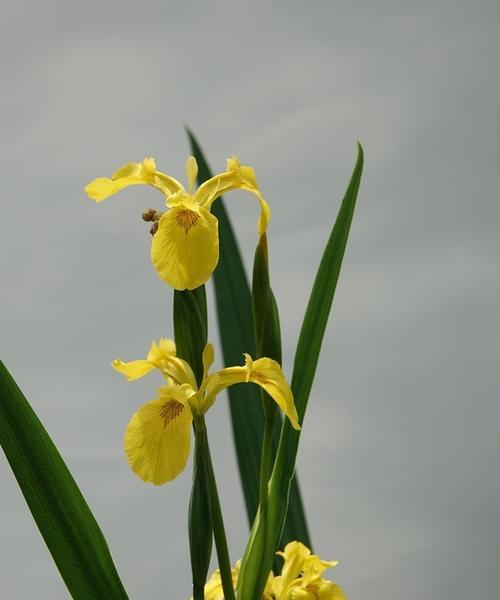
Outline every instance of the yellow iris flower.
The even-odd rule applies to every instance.
[[[186,361],[176,356],[176,345],[171,339],[160,339],[158,343],[153,342],[146,359],[126,362],[116,359],[111,365],[129,381],[139,379],[154,369],[160,370],[168,384],[159,388],[155,399],[145,404],[134,414],[125,431],[125,452],[132,470],[145,481],[158,485],[174,479],[184,470],[189,455],[193,415],[202,415],[211,407],[220,392],[231,385],[248,382],[255,383],[264,389],[279,406],[290,420],[294,428],[300,429],[292,393],[279,364],[270,358],[253,359],[245,354],[245,365],[225,368],[211,374],[207,373],[215,359],[212,344],[207,344],[203,353],[204,374],[202,384],[198,387],[192,369]]]
[[[314,554],[301,542],[294,541],[287,544],[283,552],[276,553],[284,558],[284,563],[281,574],[272,580],[272,598],[276,600],[346,600],[342,589],[336,584],[322,577],[323,572],[327,569],[337,565],[339,561],[324,561]]]
[[[146,158],[140,163],[128,163],[116,171],[110,178],[102,177],[93,180],[85,187],[85,191],[90,198],[98,202],[131,185],[148,184],[162,192],[166,198],[166,204],[169,209],[159,218],[157,230],[153,237],[151,248],[151,260],[160,278],[177,290],[193,289],[203,284],[209,279],[217,264],[219,255],[218,221],[210,212],[213,202],[224,193],[236,189],[246,190],[256,195],[260,203],[261,210],[258,222],[259,237],[266,232],[270,216],[270,209],[259,190],[254,171],[251,167],[241,165],[237,157],[230,157],[227,161],[227,169],[203,183],[197,190],[192,192],[199,168],[194,157],[190,156],[186,162],[186,171],[188,183],[187,192],[177,180],[157,170],[154,158]]]
[[[204,592],[204,596],[205,600],[224,600],[224,596],[220,572],[217,568],[205,585]],[[275,600],[271,590],[271,586],[273,578],[272,572],[266,584],[262,600]],[[233,587],[236,588],[240,569],[241,561],[238,561],[235,566],[231,570]]]
[[[321,577],[326,569],[336,566],[337,561],[324,561],[314,554],[302,543],[295,541],[288,543],[283,552],[276,553],[284,558],[284,562],[281,574],[275,577],[271,571],[261,600],[347,600],[340,586]],[[205,600],[224,600],[220,571],[216,570],[205,585]],[[233,586],[236,588],[241,563],[238,561],[232,571]]]

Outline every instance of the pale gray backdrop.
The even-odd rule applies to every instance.
[[[67,461],[102,526],[131,599],[187,599],[190,595],[186,519],[191,470],[161,489],[145,485],[130,472],[122,453],[122,431],[135,408],[153,396],[159,377],[128,385],[108,367],[111,358],[141,358],[154,337],[171,335],[171,292],[156,276],[148,259],[149,235],[139,217],[144,207],[161,207],[161,197],[152,189],[134,188],[98,206],[84,196],[82,186],[94,176],[109,174],[122,163],[154,155],[160,168],[182,179],[188,148],[183,125],[193,128],[217,171],[233,153],[254,167],[273,212],[269,231],[273,282],[282,315],[285,372],[290,376],[293,353],[312,278],[354,162],[356,138],[366,146],[366,167],[349,245],[302,438],[299,469],[316,552],[341,562],[332,574],[352,599],[498,599],[500,513],[498,464],[499,228],[498,170],[499,106],[498,36],[500,10],[496,1],[266,2],[50,1],[2,2],[1,43],[1,269],[0,352]],[[2,454],[0,458],[0,597],[10,600],[56,600],[68,596]],[[207,417],[234,561],[242,554],[247,527],[234,463],[225,397]],[[248,266],[256,239],[256,202],[242,191],[227,197]],[[218,344],[215,322],[211,320],[211,339]]]

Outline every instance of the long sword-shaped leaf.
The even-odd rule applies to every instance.
[[[51,554],[72,597],[77,600],[126,600],[127,596],[117,572],[104,537],[87,504],[58,451],[41,423],[4,365],[0,361],[0,442],[28,505]]]
[[[233,229],[221,198],[213,206],[212,212],[218,218],[220,251],[219,263],[214,273],[215,292],[218,320],[225,365],[229,366],[240,364],[244,351],[256,357],[256,347],[252,311],[252,301],[250,288]],[[228,388],[231,419],[238,464],[249,523],[252,524],[257,510],[259,499],[259,479],[261,446],[264,426],[264,418],[260,400],[260,393],[256,386],[242,384]],[[300,540],[310,546],[309,538],[299,486],[295,476],[291,484],[289,509],[282,537],[287,541]],[[200,146],[192,133],[187,130],[193,154],[197,160],[199,168],[198,178],[200,183],[211,177],[211,172]]]
[[[293,376],[291,385],[300,421],[302,424],[315,373],[323,338],[343,259],[360,183],[363,165],[363,151],[358,143],[358,158],[337,218],[323,255],[315,280],[302,326],[295,356]],[[271,479],[268,505],[267,510],[257,515],[242,563],[238,584],[238,600],[253,600],[261,597],[280,538],[284,523],[283,515],[286,514],[290,482],[293,476],[300,434],[291,427],[288,420],[284,420],[275,466]]]

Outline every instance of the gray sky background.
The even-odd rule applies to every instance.
[[[0,115],[2,192],[0,230],[1,357],[16,378],[67,461],[106,535],[131,599],[190,597],[186,518],[191,469],[170,485],[158,488],[144,484],[130,472],[122,453],[122,432],[134,410],[153,396],[160,381],[155,375],[130,385],[108,367],[112,358],[141,358],[154,337],[171,336],[171,292],[157,277],[149,262],[149,235],[139,216],[144,208],[162,206],[162,198],[152,189],[133,188],[96,207],[81,190],[92,177],[109,174],[123,163],[154,155],[161,169],[181,179],[188,147],[183,127],[187,123],[198,137],[216,171],[231,153],[253,166],[272,209],[270,236],[273,285],[281,308],[285,370],[290,376],[293,354],[313,275],[354,163],[356,138],[365,144],[366,166],[350,241],[303,433],[298,466],[316,552],[341,561],[331,577],[343,585],[350,599],[497,599],[500,550],[498,358],[499,342],[498,168],[499,164],[499,5],[495,1],[373,2],[79,2],[2,2]],[[65,599],[67,594],[2,454],[0,458],[0,595],[10,600]],[[207,418],[233,559],[242,556],[247,526],[234,462],[225,398],[221,398]],[[256,203],[251,196],[235,191],[227,202],[249,266],[256,238]],[[210,331],[220,357],[215,320]]]

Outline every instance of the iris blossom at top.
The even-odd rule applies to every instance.
[[[157,230],[154,234],[151,247],[151,256],[152,262],[160,278],[177,290],[193,289],[203,284],[209,279],[217,264],[219,256],[218,221],[210,212],[213,202],[224,193],[237,189],[246,190],[256,195],[260,203],[261,210],[258,222],[259,237],[266,232],[270,216],[269,206],[259,191],[254,171],[251,167],[241,165],[237,158],[232,157],[227,160],[227,170],[209,179],[193,192],[194,183],[197,177],[198,169],[195,158],[191,155],[186,162],[186,171],[188,183],[188,191],[176,179],[156,170],[155,159],[147,158],[140,163],[128,163],[116,171],[111,178],[101,177],[93,180],[85,187],[85,191],[90,198],[98,202],[131,185],[148,184],[162,192],[166,198],[166,204],[169,209],[159,219]]]

